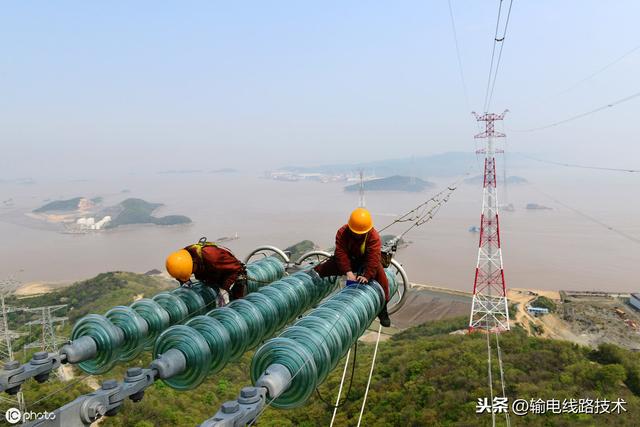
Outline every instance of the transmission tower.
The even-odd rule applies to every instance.
[[[469,325],[469,329],[484,329],[495,332],[509,330],[509,322],[508,307],[503,267],[500,237],[496,177],[495,154],[502,151],[494,148],[494,138],[505,137],[504,133],[495,131],[494,122],[504,118],[507,110],[501,114],[487,113],[480,115],[473,113],[477,121],[485,123],[485,131],[474,136],[486,140],[485,148],[478,152],[485,154],[483,189],[483,201],[480,228],[480,237],[477,264],[475,274],[472,305]]]
[[[365,197],[364,178],[364,174],[363,170],[360,170],[359,175],[359,207],[365,207]]]
[[[38,339],[24,346],[24,349],[37,348],[45,352],[54,352],[58,350],[58,346],[66,341],[64,338],[56,336],[55,327],[55,323],[63,323],[69,318],[65,316],[56,316],[55,313],[62,309],[67,308],[66,304],[63,305],[56,305],[25,309],[25,311],[32,313],[37,313],[37,319],[26,323],[30,328],[35,325],[40,326]]]
[[[20,285],[19,281],[10,277],[0,281],[0,361],[5,362],[3,367],[10,366],[7,364],[18,364],[19,362],[13,360],[14,356],[12,345],[12,341],[22,335],[22,334],[10,330],[8,315],[13,312],[22,311],[21,307],[11,307],[6,305],[5,301],[5,297],[13,293]],[[7,407],[17,407],[21,412],[25,412],[25,405],[23,392],[19,391],[14,397],[0,396],[0,404]]]
[[[20,282],[12,278],[7,278],[0,281],[0,359],[3,361],[8,361],[13,360],[13,356],[12,341],[21,335],[9,329],[9,318],[8,317],[10,313],[20,311],[22,308],[6,306],[5,298],[11,294],[20,286]]]

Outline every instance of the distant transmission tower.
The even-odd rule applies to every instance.
[[[359,175],[359,207],[365,207],[365,197],[364,178],[364,174],[363,170],[360,170]]]
[[[55,324],[68,320],[67,316],[55,316],[56,312],[67,307],[67,304],[61,305],[48,306],[26,309],[25,311],[38,314],[37,319],[26,323],[30,328],[35,325],[40,326],[38,339],[24,346],[25,349],[36,348],[46,352],[54,352],[58,350],[58,346],[66,341],[64,338],[56,336],[55,328]]]
[[[0,359],[3,361],[8,361],[13,360],[13,356],[12,341],[21,335],[11,330],[10,331],[8,315],[13,312],[20,311],[22,308],[6,306],[5,298],[11,294],[20,286],[20,282],[12,278],[7,278],[0,281]]]
[[[20,282],[12,278],[0,280],[0,358],[3,363],[3,368],[15,368],[19,366],[19,362],[13,360],[14,356],[12,345],[12,341],[20,336],[20,334],[10,330],[8,314],[14,312],[23,310],[18,307],[10,307],[5,304],[5,297],[11,294],[20,286]],[[21,412],[25,412],[25,405],[23,392],[19,391],[14,397],[0,396],[0,403],[7,407],[17,407]]]
[[[495,154],[502,151],[494,149],[494,137],[505,137],[505,133],[495,132],[494,122],[503,119],[507,111],[501,114],[487,113],[480,115],[473,113],[477,120],[485,123],[485,130],[474,137],[486,139],[485,149],[478,151],[485,154],[483,189],[483,202],[480,226],[480,235],[478,255],[474,284],[472,305],[469,325],[469,329],[484,329],[496,331],[509,330],[509,323],[508,306],[503,268],[499,225],[498,204],[496,184],[496,177]]]

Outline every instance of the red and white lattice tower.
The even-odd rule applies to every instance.
[[[509,321],[508,306],[503,268],[499,222],[496,177],[495,154],[503,151],[494,149],[494,138],[505,137],[505,133],[495,132],[494,122],[503,119],[507,111],[501,114],[487,113],[480,115],[473,113],[477,120],[485,123],[485,130],[474,137],[486,139],[486,144],[484,149],[477,151],[485,155],[484,165],[483,202],[480,226],[480,234],[478,256],[474,284],[472,305],[469,325],[469,329],[484,329],[494,331],[500,331],[509,330]]]

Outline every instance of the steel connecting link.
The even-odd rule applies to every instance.
[[[288,370],[285,366],[274,364],[257,380],[255,387],[246,387],[242,389],[237,399],[233,401],[228,401],[222,404],[221,408],[215,416],[202,423],[199,427],[240,427],[252,423],[260,414],[263,410],[266,404],[267,395],[278,395],[283,392],[287,385],[291,380],[291,376]]]
[[[154,384],[156,380],[165,378],[175,375],[185,369],[186,363],[184,355],[176,350],[172,350],[152,362],[149,368],[144,369],[137,367],[128,369],[123,382],[118,382],[114,380],[103,381],[101,388],[89,394],[84,395],[52,412],[49,417],[25,424],[30,427],[81,427],[88,426],[104,416],[112,416],[117,414],[127,398],[135,402],[141,401],[147,388]]]
[[[152,349],[160,333],[171,326],[208,311],[211,306],[216,307],[218,303],[218,294],[214,289],[197,282],[190,287],[181,287],[168,292],[161,292],[150,299],[144,298],[136,301],[129,306],[116,306],[103,315],[90,314],[77,321],[72,331],[70,342],[62,347],[58,353],[36,353],[27,364],[21,365],[15,361],[8,362],[0,373],[0,391],[16,394],[27,379],[32,378],[39,382],[45,382],[51,372],[63,363],[77,364],[82,370],[90,374],[102,374],[111,370],[116,363],[130,361],[139,355],[142,351]],[[254,290],[266,284],[282,278],[285,273],[284,263],[273,257],[267,257],[248,265],[247,269],[251,272],[250,288]]]

